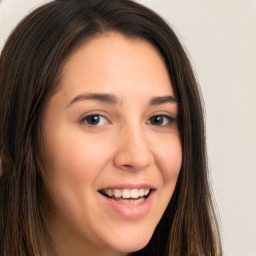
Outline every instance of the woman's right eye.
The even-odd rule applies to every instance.
[[[81,123],[84,123],[90,126],[99,126],[103,125],[108,124],[108,122],[107,118],[101,115],[97,114],[90,114],[92,115],[85,116],[81,121]]]

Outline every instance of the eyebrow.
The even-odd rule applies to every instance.
[[[149,105],[153,106],[158,105],[159,105],[167,103],[177,103],[177,101],[176,97],[172,96],[173,95],[169,95],[167,96],[157,97],[153,97],[150,101]]]
[[[89,100],[95,100],[101,102],[107,103],[111,105],[117,105],[118,103],[122,104],[121,103],[116,96],[112,94],[100,93],[92,93],[88,94],[82,94],[75,97],[67,106],[68,107],[69,107],[75,103],[82,101]],[[167,103],[177,103],[177,98],[171,95],[167,95],[169,96],[160,96],[154,97],[150,100],[149,105],[152,106],[159,105]]]
[[[99,93],[92,93],[90,94],[82,94],[75,97],[67,106],[68,107],[72,105],[77,102],[88,100],[94,100],[107,103],[112,105],[116,105],[118,102],[118,100],[116,96],[111,94]]]

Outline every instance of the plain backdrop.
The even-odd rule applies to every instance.
[[[256,95],[255,91],[256,85],[256,0],[250,0],[174,0],[137,0],[153,9],[164,17],[171,25],[186,48],[198,78],[202,91],[205,103],[208,154],[213,188],[220,216],[223,243],[225,256],[256,256],[256,141]],[[0,49],[2,48],[7,36],[19,20],[33,8],[48,1],[42,0],[0,0]]]

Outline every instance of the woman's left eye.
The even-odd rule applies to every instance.
[[[149,118],[151,119],[148,120],[148,124],[149,123],[156,126],[167,126],[174,122],[176,120],[172,117],[167,115],[155,115]]]
[[[97,114],[91,114],[93,115],[89,115],[83,118],[81,122],[88,124],[86,125],[94,126],[98,126],[103,125],[108,123],[108,122],[107,118],[101,115]]]

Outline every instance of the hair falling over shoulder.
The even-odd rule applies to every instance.
[[[176,35],[167,23],[158,15],[144,6],[129,0],[57,0],[39,7],[22,20],[9,37],[2,51],[0,58],[0,154],[2,161],[0,176],[0,250],[2,256],[56,256],[48,235],[49,230],[45,221],[45,198],[47,194],[47,190],[44,185],[42,143],[42,126],[44,110],[49,99],[57,89],[59,76],[64,63],[74,50],[87,40],[101,34],[116,31],[128,37],[145,39],[153,44],[161,53],[166,63],[174,90],[179,103],[179,112],[178,123],[181,136],[183,157],[181,170],[173,196],[148,245],[140,251],[131,253],[130,255],[179,256],[222,256],[220,236],[209,179],[207,165],[204,124],[202,102],[198,85],[186,54]]]

